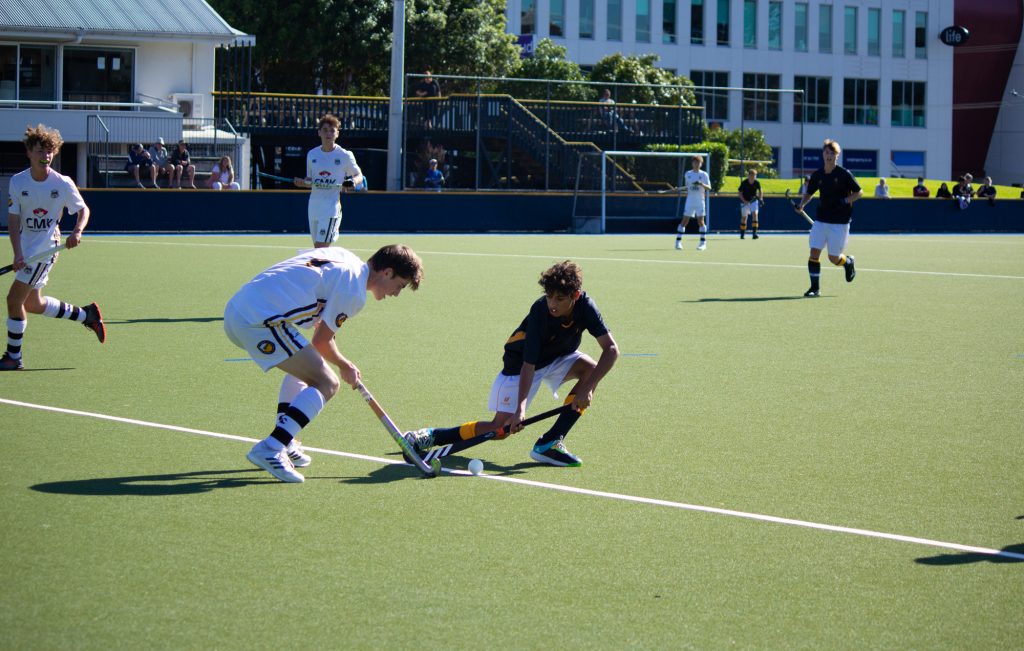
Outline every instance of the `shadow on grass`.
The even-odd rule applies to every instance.
[[[982,562],[987,562],[995,564],[1008,563],[1024,563],[1024,544],[1016,544],[1004,547],[999,551],[1015,556],[999,555],[971,552],[956,554],[944,554],[936,556],[915,559],[915,563],[926,565],[938,566],[959,565]]]
[[[69,371],[76,370],[75,367],[54,367],[50,368],[25,368],[18,372],[36,372],[59,371]]]
[[[219,322],[223,321],[223,317],[194,317],[190,318],[158,318],[138,319],[104,320],[104,324],[111,325],[146,323],[206,323]]]
[[[185,495],[207,492],[215,489],[240,487],[249,485],[271,483],[282,483],[262,471],[255,468],[249,469],[200,471],[181,473],[102,478],[49,482],[30,486],[32,490],[45,493],[91,496],[158,496]]]
[[[694,300],[680,301],[686,303],[721,303],[719,302],[732,303],[765,302],[774,301],[807,300],[812,300],[802,296],[775,296],[773,297],[747,297],[725,298],[713,297]],[[828,298],[832,298],[828,296],[822,296],[815,299]]]

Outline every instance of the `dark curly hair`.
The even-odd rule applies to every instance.
[[[574,262],[567,260],[553,266],[541,274],[539,284],[543,287],[546,295],[561,294],[569,296],[574,294],[582,289],[583,276],[581,268]]]

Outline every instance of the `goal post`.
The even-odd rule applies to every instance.
[[[709,161],[709,152],[667,152],[610,150],[578,153],[571,218],[574,231],[578,233],[607,233],[609,219],[635,221],[639,220],[654,221],[680,217],[685,196],[684,173],[690,169],[689,159],[698,155]],[[705,222],[710,230],[710,202],[708,193],[705,197]]]

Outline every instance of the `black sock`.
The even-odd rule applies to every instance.
[[[808,268],[810,279],[812,289],[819,289],[819,282],[821,265],[819,260],[808,259]]]
[[[582,415],[582,413],[572,409],[559,415],[555,422],[549,430],[537,440],[536,445],[543,445],[564,438]]]

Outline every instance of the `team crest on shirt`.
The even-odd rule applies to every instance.
[[[337,328],[340,328],[347,319],[348,315],[344,313],[339,313],[335,318],[335,324]]]
[[[341,163],[341,162],[340,158],[337,158],[333,160],[335,165],[340,165]]]
[[[22,190],[21,192],[21,196],[26,197],[30,196],[29,195],[29,192],[26,190]]]
[[[275,352],[277,346],[272,342],[268,340],[262,340],[256,346],[259,351],[264,354],[269,355]]]
[[[59,191],[57,190],[52,190],[50,194],[51,199],[55,199],[59,198]]]

